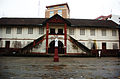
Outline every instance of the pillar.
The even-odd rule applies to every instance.
[[[65,50],[64,48],[65,52],[63,53],[67,54],[67,24],[65,22],[64,27],[64,42]]]
[[[47,23],[46,26],[46,54],[48,54],[48,41],[49,29],[49,23]]]
[[[54,62],[59,62],[58,51],[58,47],[55,47],[55,51],[54,58]]]

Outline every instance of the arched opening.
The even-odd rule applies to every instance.
[[[56,40],[52,41],[49,45],[48,53],[50,54],[54,54],[55,48],[55,41]],[[58,41],[58,54],[64,54],[64,46],[62,42],[60,41]]]

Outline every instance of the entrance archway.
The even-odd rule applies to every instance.
[[[50,42],[48,52],[50,54],[54,54],[55,46],[55,40],[54,40]],[[58,54],[64,54],[64,46],[62,42],[60,41],[58,41]]]

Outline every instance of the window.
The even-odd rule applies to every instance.
[[[72,35],[74,35],[74,29],[72,28],[69,29],[69,34]]]
[[[54,28],[50,28],[50,34],[55,34],[55,29]]]
[[[39,29],[39,34],[44,34],[44,29],[45,28],[41,27]]]
[[[64,6],[59,6],[60,8],[64,8]]]
[[[116,36],[117,35],[116,30],[112,30],[112,36]]]
[[[95,29],[90,29],[90,34],[91,36],[95,36]]]
[[[0,40],[0,47],[4,46],[3,45],[3,41]]]
[[[22,27],[17,27],[17,34],[22,34]]]
[[[50,16],[51,18],[54,14],[54,11],[50,11]]]
[[[50,9],[54,9],[54,7],[50,7],[52,8],[48,8]]]
[[[106,36],[106,29],[102,29],[102,36]]]
[[[28,34],[33,34],[33,27],[28,27]]]
[[[11,27],[7,27],[6,30],[6,34],[11,34]]]
[[[58,29],[58,33],[56,34],[63,34],[63,29]]]
[[[5,48],[10,48],[10,41],[5,41]]]
[[[85,30],[86,29],[82,28],[80,30],[80,35],[85,35]]]
[[[117,43],[113,43],[113,49],[118,49],[118,47]]]
[[[103,42],[102,45],[102,49],[105,50],[106,50],[106,43]]]
[[[61,17],[62,15],[62,10],[58,10],[58,13]]]

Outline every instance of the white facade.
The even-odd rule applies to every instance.
[[[1,42],[2,40],[2,46],[0,47],[5,47],[5,41],[10,41],[10,48],[16,48],[18,47],[15,47],[14,43],[15,41],[20,42],[21,42],[21,47],[18,48],[22,48],[25,46],[29,43],[42,36],[44,33],[43,34],[39,34],[39,31],[40,27],[34,26],[21,26],[22,28],[22,34],[17,34],[17,27],[19,26],[7,26],[5,27],[6,26],[0,28],[1,31],[0,38],[2,38]],[[28,34],[28,29],[29,27],[33,27],[33,34]],[[6,29],[7,27],[11,27],[11,33],[10,34],[6,34]],[[45,28],[44,31],[45,33]]]
[[[113,49],[113,44],[117,44],[117,48],[116,49],[120,48],[119,47],[119,38],[118,29],[114,29],[100,28],[89,28],[85,27],[84,30],[85,28],[85,35],[80,35],[80,29],[84,27],[67,27],[67,34],[71,36],[75,39],[83,44],[90,49],[91,49],[91,43],[95,43],[93,42],[96,41],[97,49],[102,49],[102,43],[106,43],[106,49]],[[28,43],[32,42],[36,39],[40,37],[44,34],[46,34],[46,27],[44,27],[44,32],[43,34],[39,34],[39,28],[41,29],[40,27],[36,26],[21,26],[22,28],[22,34],[17,34],[17,27],[19,26],[11,26],[11,32],[10,34],[6,34],[6,28],[9,26],[3,26],[5,27],[1,27],[0,30],[1,31],[0,38],[2,38],[1,43],[0,41],[1,45],[0,45],[3,49],[5,46],[5,41],[10,41],[10,48],[22,48],[28,44]],[[60,28],[64,30],[63,26],[50,26],[50,28],[55,28],[56,34],[58,30],[58,28]],[[33,27],[33,34],[28,34],[28,27]],[[16,41],[19,42],[21,42],[21,46],[15,47],[15,45],[14,45]],[[64,43],[64,36],[62,35],[58,36],[61,38],[59,40]],[[90,32],[91,29],[94,29],[95,31],[95,35],[92,36]],[[104,36],[102,36],[102,30],[106,29],[104,30],[106,30],[106,35]],[[49,44],[50,42],[50,41],[54,40],[54,37],[53,39],[51,34],[49,37]],[[70,28],[71,28],[75,31],[73,31],[73,35],[69,34],[70,32]],[[113,30],[117,32],[114,32],[117,34],[113,36],[112,32]],[[70,44],[68,40],[67,44],[68,44],[67,48],[68,47],[67,49],[69,49]],[[44,44],[45,46],[45,42],[44,40]]]
[[[118,48],[116,49],[120,48],[118,47],[119,45],[119,38],[118,29],[114,29],[100,28],[85,28],[85,35],[80,35],[80,28],[78,27],[74,28],[71,29],[74,29],[74,35],[70,35],[73,37],[79,41],[79,42],[84,43],[84,45],[88,47],[90,50],[91,48],[91,43],[95,43],[93,42],[96,41],[97,47],[97,49],[102,49],[102,43],[106,43],[107,47],[106,45],[106,49],[113,49],[113,43],[116,43]],[[91,36],[90,34],[90,30],[92,29],[95,29],[95,36]],[[102,30],[105,29],[106,29],[106,36],[102,36]],[[113,36],[112,34],[112,30],[115,30],[116,32],[116,36]]]

